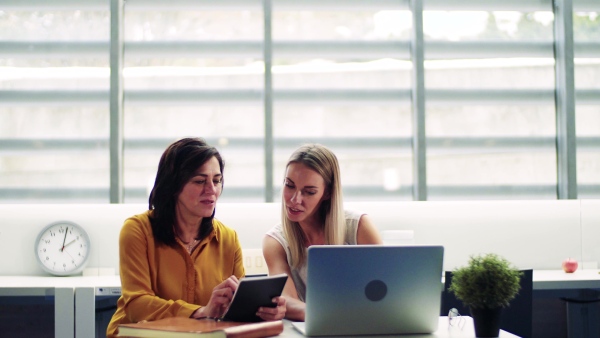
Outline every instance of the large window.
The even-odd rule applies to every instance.
[[[286,161],[296,147],[305,142],[323,143],[334,150],[340,162],[346,199],[410,199],[412,182],[410,142],[412,118],[408,93],[411,85],[411,65],[408,39],[411,25],[410,15],[406,9],[381,7],[375,8],[338,8],[322,7],[315,3],[295,8],[280,6],[275,0],[272,13],[273,89],[273,132],[274,144],[273,183],[276,193],[281,188]]]
[[[181,8],[177,6],[161,8],[126,6],[124,22],[124,80],[125,100],[124,111],[125,169],[124,181],[126,202],[145,201],[153,182],[160,155],[170,142],[181,137],[198,136],[219,148],[226,161],[226,184],[222,200],[264,201],[264,185],[265,179],[263,141],[264,137],[264,119],[262,99],[264,68],[261,42],[263,38],[263,11],[256,1],[253,6],[239,8],[201,7]]]
[[[556,198],[556,149],[553,141],[556,134],[554,96],[553,14],[549,4],[533,9],[528,6],[507,10],[499,4],[490,8],[464,8],[460,10],[444,10],[438,6],[425,7],[423,29],[425,44],[426,130],[428,140],[427,179],[429,199],[532,198]]]
[[[598,198],[600,194],[599,190],[600,184],[600,151],[599,147],[600,141],[600,50],[598,42],[600,41],[600,6],[594,6],[581,0],[574,0],[573,26],[575,49],[575,73],[576,105],[577,155],[577,165],[578,187],[579,196],[583,198],[589,197]]]
[[[123,88],[122,121],[115,121],[111,111],[111,56],[110,51],[111,33],[122,26],[111,24],[111,14],[117,13],[108,0],[83,0],[76,2],[66,0],[36,1],[14,1],[0,9],[0,203],[145,203],[161,153],[170,142],[185,136],[200,136],[220,149],[226,161],[227,182],[222,201],[278,201],[285,162],[295,148],[306,142],[322,143],[333,149],[340,160],[346,200],[555,199],[562,179],[558,167],[566,161],[557,146],[557,100],[562,100],[554,46],[573,46],[575,73],[574,111],[576,136],[576,183],[579,198],[600,198],[600,3],[592,0],[573,0],[572,45],[555,35],[556,15],[552,0],[492,1],[432,0],[415,7],[410,1],[258,0],[189,1],[124,1],[121,41],[123,49],[121,69]],[[114,141],[123,143],[122,167],[116,167],[111,158]],[[115,201],[111,191],[122,189],[123,200]],[[115,140],[113,130],[123,130],[122,139]],[[421,188],[427,193],[417,198],[412,192]],[[424,100],[423,108],[416,103],[418,97]],[[421,139],[426,147],[414,147]]]
[[[110,31],[108,10],[99,10],[94,8],[72,9],[46,7],[38,9],[29,6],[0,9],[0,202],[109,202],[109,156],[108,152],[109,120],[109,110],[107,98],[109,87],[109,59],[107,49]]]

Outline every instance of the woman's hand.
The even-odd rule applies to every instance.
[[[225,313],[239,284],[239,281],[236,276],[232,275],[213,289],[211,297],[208,303],[194,312],[190,318],[202,318],[206,317],[219,318]]]
[[[273,303],[277,304],[277,307],[260,307],[256,315],[262,319],[266,321],[270,321],[279,320],[283,319],[286,313],[286,299],[283,296],[272,298]]]

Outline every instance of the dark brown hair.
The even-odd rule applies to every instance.
[[[214,157],[218,160],[222,175],[224,170],[224,162],[217,149],[208,145],[202,138],[183,138],[169,145],[162,155],[159,162],[155,182],[149,197],[149,208],[153,213],[150,219],[154,236],[157,241],[169,245],[176,245],[174,227],[176,220],[176,207],[179,196],[185,184],[192,178],[199,167]],[[198,232],[197,239],[202,239],[212,231],[212,222],[215,212],[212,216],[203,218]]]

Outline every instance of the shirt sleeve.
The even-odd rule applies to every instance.
[[[150,228],[144,226],[139,218],[130,218],[125,222],[121,231],[119,240],[121,284],[126,316],[130,322],[178,316],[188,317],[201,306],[187,303],[181,300],[168,300],[158,297],[152,288],[150,272],[150,265],[148,259],[148,247],[154,243],[147,243],[152,237],[145,233]]]

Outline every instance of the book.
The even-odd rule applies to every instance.
[[[271,301],[275,297],[280,296],[287,280],[287,274],[284,273],[276,275],[256,277],[247,277],[240,280],[238,287],[226,312],[221,319],[226,321],[245,322],[258,322],[263,320],[259,317],[255,315],[259,307],[274,307],[277,305]]]
[[[158,338],[166,337],[183,338],[256,338],[269,337],[278,335],[282,332],[284,327],[282,321],[265,321],[257,323],[247,323],[227,321],[223,321],[212,319],[198,319],[179,317],[172,317],[151,321],[144,321],[136,323],[124,324],[119,324],[118,337],[135,337]]]

